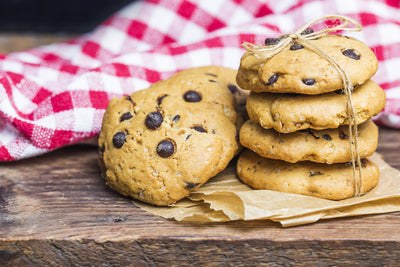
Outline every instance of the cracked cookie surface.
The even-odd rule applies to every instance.
[[[309,128],[318,130],[329,128],[336,128],[342,125],[348,125],[346,100],[346,96],[339,91],[318,95],[283,94],[269,93],[251,93],[247,99],[246,107],[250,118],[258,123],[263,127],[267,129],[272,128],[281,133],[288,133]],[[357,87],[352,94],[352,101],[358,125],[378,114],[385,107],[386,98],[384,90],[376,83],[372,80],[369,80],[365,83]]]
[[[240,128],[240,141],[243,146],[248,148],[265,158],[277,159],[292,163],[303,161],[308,161],[331,164],[336,163],[344,163],[352,160],[349,139],[349,126],[342,126],[336,129],[314,130],[308,129],[286,134],[281,134],[271,129],[265,129],[258,125],[256,122],[249,120]],[[377,148],[378,140],[378,127],[370,120],[358,126],[358,143],[360,158],[364,158],[373,154]]]
[[[240,154],[237,164],[237,172],[240,179],[246,184],[255,189],[264,189],[306,195],[333,200],[339,200],[348,198],[354,196],[354,185],[352,165],[348,163],[326,164],[314,163],[309,161],[294,163],[290,163],[278,160],[263,158],[251,150],[247,150]],[[362,161],[362,172],[363,176],[361,193],[367,192],[377,185],[379,178],[379,169],[377,165],[365,157]]]
[[[293,93],[306,94],[320,94],[337,90],[343,88],[343,82],[337,70],[324,58],[312,51],[304,47],[293,49],[291,45],[281,52],[269,59],[259,62],[259,58],[247,51],[242,57],[237,77],[237,83],[242,88],[257,92]],[[339,65],[344,69],[355,86],[362,84],[372,77],[376,73],[378,66],[378,62],[376,56],[368,46],[362,42],[350,37],[335,35],[328,35],[308,42],[317,47],[336,60]]]
[[[111,100],[103,118],[102,130],[99,137],[99,150],[104,167],[105,177],[109,186],[123,195],[130,196],[148,203],[161,206],[168,205],[177,201],[188,195],[194,189],[204,184],[207,180],[223,170],[238,151],[235,104],[237,91],[232,92],[235,81],[236,71],[231,69],[213,66],[185,70],[166,80],[156,83],[146,90],[139,91],[119,99],[115,98]]]

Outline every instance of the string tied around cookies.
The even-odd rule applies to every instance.
[[[356,21],[347,17],[339,15],[328,15],[314,19],[302,26],[296,31],[293,33],[283,35],[276,39],[279,42],[274,42],[270,45],[257,45],[247,42],[243,43],[243,47],[251,54],[258,59],[257,60],[256,64],[266,61],[282,51],[290,45],[294,43],[301,45],[317,54],[329,62],[337,71],[343,83],[343,89],[346,99],[347,112],[349,127],[349,133],[350,151],[352,158],[354,185],[354,196],[360,196],[362,191],[362,166],[359,152],[358,137],[358,132],[357,121],[354,107],[352,101],[351,95],[353,91],[353,84],[348,74],[342,66],[332,57],[309,41],[310,40],[325,36],[332,32],[341,31],[362,31],[362,26]],[[318,31],[310,30],[313,25],[324,20],[338,20],[340,23],[336,25],[330,25]]]

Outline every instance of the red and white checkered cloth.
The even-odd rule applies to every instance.
[[[289,0],[285,1],[275,0],[268,1],[246,0],[149,0],[134,2],[114,15],[90,33],[70,41],[0,56],[0,161],[8,161],[30,157],[94,137],[99,133],[103,114],[112,96],[122,96],[146,88],[152,83],[167,78],[177,71],[187,68],[213,64],[237,69],[244,50],[241,46],[244,41],[261,44],[266,37],[274,37],[291,32],[312,19],[329,14],[345,15],[359,21],[363,26],[364,31],[344,33],[367,43],[376,54],[379,61],[379,69],[374,78],[386,91],[387,101],[385,109],[376,119],[378,123],[391,127],[400,128],[400,0]]]

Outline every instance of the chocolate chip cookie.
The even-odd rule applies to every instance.
[[[353,170],[352,165],[348,163],[324,164],[309,162],[288,163],[283,161],[264,158],[252,151],[246,149],[239,157],[237,165],[237,172],[240,179],[246,184],[255,189],[264,189],[313,196],[326,199],[335,200],[340,200],[354,196],[354,189]],[[361,193],[367,192],[377,185],[379,178],[379,170],[378,166],[366,158],[362,160],[362,189]]]
[[[282,134],[272,129],[265,129],[253,121],[249,120],[240,128],[240,141],[242,145],[250,149],[263,157],[273,159],[277,159],[293,163],[300,161],[308,161],[331,164],[348,162],[352,160],[349,139],[349,126],[343,126],[334,129],[316,130],[308,129],[286,134]],[[370,120],[358,126],[358,141],[360,158],[364,158],[373,154],[377,148],[378,138],[378,127]]]
[[[251,93],[247,99],[246,107],[250,118],[258,123],[265,128],[271,128],[283,133],[289,133],[308,128],[315,129],[337,128],[339,125],[348,124],[348,119],[346,101],[346,97],[340,89],[338,91],[317,95],[284,94],[270,93]],[[366,83],[357,87],[352,94],[352,100],[358,124],[362,123],[376,115],[384,108],[386,99],[384,90],[378,84],[369,79]]]
[[[325,59],[316,53],[299,44],[293,44],[271,58],[264,61],[259,62],[259,58],[247,51],[242,57],[237,77],[237,83],[242,88],[257,92],[294,93],[314,95],[338,90],[343,87],[343,82],[337,70]],[[350,37],[335,35],[329,35],[308,41],[314,46],[317,47],[336,60],[339,65],[342,66],[355,86],[365,83],[369,79],[376,73],[378,66],[378,62],[376,56],[367,45],[360,41]]]
[[[99,151],[104,164],[105,176],[109,186],[124,195],[133,197],[148,203],[162,206],[171,204],[185,197],[194,189],[204,184],[207,180],[223,170],[238,151],[237,133],[236,126],[235,96],[236,91],[232,91],[235,84],[236,71],[228,68],[210,66],[185,70],[164,81],[156,83],[146,90],[139,91],[119,99],[115,98],[111,100],[103,118],[102,129],[99,138]]]

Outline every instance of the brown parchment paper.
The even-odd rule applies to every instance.
[[[237,177],[235,170],[235,166],[231,165],[225,170],[198,189],[194,191],[186,198],[168,207],[158,207],[135,201],[133,202],[143,209],[156,215],[181,221],[214,222],[221,222],[239,220],[255,220],[266,219],[278,222],[285,227],[300,225],[315,222],[319,220],[349,216],[384,213],[400,211],[400,171],[389,166],[377,152],[369,158],[380,167],[380,178],[377,186],[363,196],[337,201],[328,200],[314,197],[267,190],[255,190],[243,184]]]

